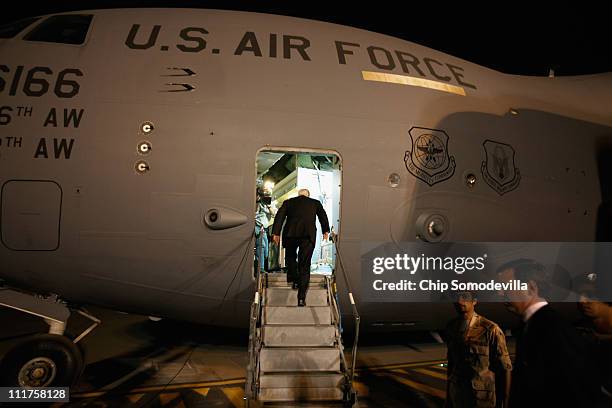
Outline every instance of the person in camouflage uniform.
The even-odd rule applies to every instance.
[[[506,407],[510,388],[511,363],[507,349],[504,334],[497,324],[475,313],[476,298],[469,291],[456,294],[455,307],[459,316],[449,322],[446,329],[446,335],[448,367],[447,394],[445,407],[451,408],[476,407]]]

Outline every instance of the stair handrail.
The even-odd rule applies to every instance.
[[[261,305],[263,298],[263,282],[262,275],[258,267],[256,274],[257,284],[257,290],[255,291],[254,298],[250,308],[250,313],[249,336],[248,357],[247,376],[245,384],[245,397],[249,399],[256,398],[259,379],[259,354],[258,350],[261,344],[261,334],[257,330],[261,325]]]
[[[345,391],[349,392],[353,390],[353,386],[349,367],[347,363],[343,345],[339,328],[340,326],[340,313],[336,298],[335,290],[333,288],[335,284],[331,277],[326,276],[325,278],[328,296],[332,309],[332,322],[336,328],[335,335],[336,345],[337,343],[340,356],[340,360],[342,372],[344,380]]]
[[[353,346],[351,352],[352,362],[349,379],[351,388],[353,388],[354,379],[356,363],[360,323],[360,317],[353,294],[352,288],[345,269],[338,243],[338,237],[335,233],[330,237],[336,249],[337,258],[346,286],[355,324],[355,334],[353,342]],[[339,320],[340,317],[340,312],[334,296],[333,302],[337,310]],[[335,286],[333,291],[337,293]],[[334,281],[335,279],[335,274],[334,275]]]

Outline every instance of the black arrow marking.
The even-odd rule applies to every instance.
[[[167,70],[182,71],[185,73],[168,74],[162,75],[160,76],[165,77],[176,77],[189,76],[193,76],[197,74],[189,68],[169,67],[168,66]]]
[[[169,86],[176,86],[183,87],[183,89],[179,89],[161,90],[158,92],[186,92],[191,91],[195,89],[195,87],[189,84],[183,83],[167,83],[164,85]]]

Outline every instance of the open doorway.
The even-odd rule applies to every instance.
[[[338,154],[332,152],[291,150],[269,148],[258,152],[256,160],[256,177],[255,186],[256,194],[255,217],[256,240],[255,253],[255,270],[274,272],[286,272],[284,249],[273,244],[271,232],[275,214],[285,200],[296,197],[300,189],[308,189],[312,198],[320,201],[327,214],[330,226],[330,235],[338,234],[340,226],[341,160]],[[311,262],[311,274],[331,275],[335,267],[335,255],[334,244],[330,241],[323,241],[321,227],[317,220],[317,239]]]

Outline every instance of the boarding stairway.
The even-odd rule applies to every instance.
[[[359,319],[351,292],[349,297],[355,316],[355,335],[350,368],[346,361],[340,331],[340,317],[334,276],[311,274],[309,289],[307,293],[305,307],[297,307],[297,290],[293,290],[286,280],[286,273],[263,273],[258,276],[257,290],[251,309],[251,320],[249,342],[249,362],[245,387],[245,398],[248,406],[348,406],[356,406],[356,393],[353,386],[353,382],[359,327]]]

